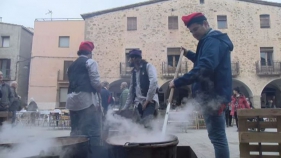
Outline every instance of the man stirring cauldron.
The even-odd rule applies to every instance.
[[[225,131],[225,122],[224,111],[225,105],[231,101],[232,87],[231,60],[230,53],[233,49],[233,45],[227,34],[224,34],[211,28],[210,27],[206,17],[201,13],[194,13],[182,17],[183,22],[190,31],[195,39],[199,41],[196,52],[196,54],[189,50],[184,49],[184,55],[194,63],[194,66],[192,70],[181,77],[171,81],[169,86],[178,88],[179,87],[192,84],[193,97],[198,101],[201,106],[207,129],[209,138],[214,146],[216,158],[229,158],[229,149]]]
[[[81,43],[79,49],[78,53],[77,53],[79,57],[72,63],[68,69],[69,86],[68,90],[68,94],[66,104],[66,108],[70,110],[71,128],[71,136],[80,135],[85,135],[89,137],[88,158],[92,157],[97,154],[95,150],[94,146],[101,146],[101,131],[102,115],[98,94],[101,88],[100,78],[98,70],[98,65],[96,61],[92,59],[92,50],[94,49],[94,45],[91,41],[86,41]]]
[[[147,128],[151,128],[149,124],[153,118],[157,108],[158,108],[159,103],[158,99],[158,95],[156,92],[158,88],[157,75],[156,69],[153,65],[142,59],[142,51],[140,50],[134,49],[129,52],[129,61],[130,67],[133,67],[131,79],[131,84],[129,89],[129,93],[124,108],[123,106],[122,110],[125,110],[129,108],[129,106],[134,105],[137,109],[140,116],[140,118],[139,122],[145,126]]]

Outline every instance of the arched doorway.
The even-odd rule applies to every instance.
[[[173,97],[173,101],[171,101],[177,104],[175,105],[180,105],[183,98],[186,97],[188,98],[191,93],[190,87],[188,86],[184,86],[180,88],[175,88],[174,94]],[[159,102],[161,107],[165,108],[170,94],[169,83],[171,81],[167,81],[167,82],[163,84],[160,88],[159,98]]]
[[[263,108],[267,107],[268,108],[272,106],[268,104],[272,101],[275,106],[279,108],[281,108],[281,79],[277,79],[268,83],[264,88],[261,93],[261,107]]]
[[[112,82],[112,84],[111,82],[109,86],[109,90],[112,94],[112,95],[115,99],[115,104],[119,105],[117,104],[119,104],[119,99],[120,95],[122,92],[122,90],[120,88],[121,83],[123,82],[127,82],[128,86],[129,89],[130,83],[130,78],[123,78],[125,79],[120,79]]]
[[[237,80],[238,79],[233,79],[232,83],[232,87],[233,89],[237,87],[239,87],[240,91],[244,96],[245,94],[245,97],[250,98],[254,97],[253,96],[252,92],[248,86],[241,81]]]

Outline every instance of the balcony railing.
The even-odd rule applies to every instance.
[[[257,61],[256,64],[256,71],[257,75],[264,76],[270,76],[281,75],[281,63],[280,61],[276,61],[266,62]]]
[[[57,81],[60,82],[68,83],[69,81],[68,82],[68,78],[67,74],[63,73],[65,72],[61,70],[58,70],[58,74]]]
[[[175,72],[176,70],[176,66],[172,66],[167,63],[169,62],[163,62],[162,65],[162,76],[165,77],[174,77]],[[182,62],[181,61],[181,65],[180,67],[178,76],[181,76],[188,72],[188,68],[187,63],[186,61]]]
[[[3,80],[10,80],[11,78],[11,70],[9,69],[4,69],[4,70],[0,70],[1,71],[2,71],[3,75]]]
[[[239,75],[240,71],[239,62],[233,62],[231,63],[232,73],[233,78],[234,77]]]
[[[125,62],[121,62],[120,65],[120,76],[123,77],[130,77],[131,76],[131,72],[132,68],[128,66]]]

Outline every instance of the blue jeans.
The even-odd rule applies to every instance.
[[[225,127],[225,114],[224,112],[219,115],[220,114],[203,114],[206,125],[208,133],[209,138],[214,147],[215,153],[215,157],[218,158],[230,158],[228,143],[226,136]]]

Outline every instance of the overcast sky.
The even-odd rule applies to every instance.
[[[52,18],[81,18],[80,14],[101,10],[107,9],[120,6],[141,2],[147,0],[0,0],[0,17],[2,17],[2,22],[18,24],[23,25],[29,27],[33,27],[34,21],[37,18],[50,18],[50,15],[45,15],[50,9],[53,13]],[[277,2],[281,3],[281,0],[266,0],[268,1]]]

